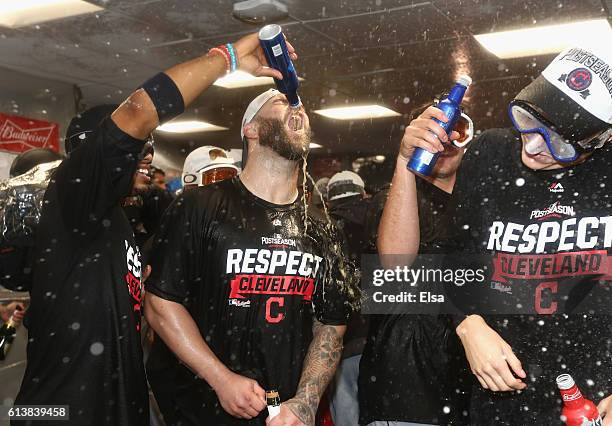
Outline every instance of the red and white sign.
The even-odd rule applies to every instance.
[[[17,116],[13,116],[0,113],[0,150],[19,153],[34,148],[49,148],[59,153],[59,124]]]

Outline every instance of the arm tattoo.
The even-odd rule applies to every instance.
[[[294,398],[286,402],[286,406],[305,424],[309,426],[314,425],[317,408],[322,395],[334,374],[342,353],[342,335],[335,326],[325,325],[315,320],[313,327],[313,338],[306,356],[297,392]]]

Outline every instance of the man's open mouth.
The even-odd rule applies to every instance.
[[[150,167],[141,167],[136,170],[136,171],[138,174],[146,178],[148,183],[151,180],[150,169],[151,171]]]

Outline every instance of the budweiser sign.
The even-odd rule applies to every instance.
[[[16,152],[23,152],[33,148],[49,148],[59,153],[59,132],[58,125],[54,123],[17,116],[11,116],[0,113],[0,150]]]

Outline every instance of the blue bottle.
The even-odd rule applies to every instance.
[[[283,80],[274,79],[278,90],[286,96],[291,106],[295,108],[301,106],[301,101],[297,93],[299,82],[293,63],[289,56],[285,40],[280,26],[276,24],[270,24],[262,28],[259,32],[259,37],[260,43],[270,67],[280,71],[283,76]]]
[[[451,90],[447,98],[443,99],[436,107],[443,111],[448,118],[448,122],[444,123],[434,118],[446,132],[449,136],[454,128],[461,114],[461,109],[460,104],[467,89],[472,81],[470,77],[466,75],[460,76]],[[408,169],[421,175],[429,176],[433,170],[440,153],[430,153],[429,151],[419,148],[415,148],[414,152],[407,165]]]

